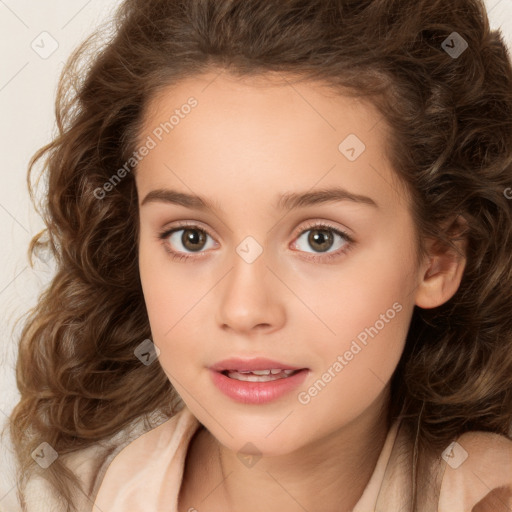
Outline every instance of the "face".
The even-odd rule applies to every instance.
[[[160,350],[159,363],[191,411],[224,446],[236,450],[250,441],[265,455],[285,454],[340,431],[377,407],[402,353],[420,276],[416,255],[415,232],[409,203],[386,159],[385,124],[371,105],[335,94],[316,83],[292,84],[264,78],[240,80],[224,74],[206,74],[165,89],[150,103],[139,142],[147,147],[136,173],[140,218],[139,262],[142,285],[155,346]],[[303,370],[269,383],[240,382],[247,374],[226,377],[210,369],[230,357],[247,362],[261,357],[276,361],[265,368],[281,369],[284,365]],[[215,384],[222,380],[224,392]]]

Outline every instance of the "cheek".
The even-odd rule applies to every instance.
[[[317,363],[310,377],[298,391],[296,397],[301,412],[308,417],[316,418],[318,424],[323,432],[328,432],[341,424],[347,424],[370,409],[385,389],[395,370],[402,354],[414,305],[396,299],[400,294],[389,292],[380,296],[379,290],[374,288],[375,296],[363,295],[349,303],[339,312],[337,317],[332,316],[331,323],[336,333],[335,337],[328,334],[316,339],[320,342],[313,350]]]
[[[326,328],[320,326],[322,335],[314,334],[311,325],[308,337],[314,336],[316,346],[309,349],[318,357],[316,371],[307,384],[313,387],[304,398],[304,402],[317,395],[324,398],[314,399],[318,404],[325,400],[357,410],[363,405],[368,405],[380,392],[391,377],[402,354],[414,306],[415,265],[409,245],[396,240],[390,242],[383,240],[358,255],[339,272],[333,272],[328,279],[323,279],[324,286],[311,288],[307,296],[312,309],[318,312]]]
[[[180,286],[167,270],[168,266],[168,255],[160,244],[145,239],[142,233],[140,242],[139,255],[139,271],[144,298],[154,341],[160,349],[167,333],[171,334],[173,326],[176,321],[172,314],[180,309],[180,294],[175,292]]]
[[[196,321],[197,312],[208,306],[207,292],[211,286],[206,275],[199,271],[197,265],[177,264],[172,262],[169,255],[160,244],[145,240],[141,235],[139,254],[139,269],[141,282],[152,335],[152,340],[160,351],[159,360],[165,371],[178,375],[186,362],[189,366],[191,361],[201,361],[201,347],[197,340],[201,339],[201,328],[202,322]],[[193,274],[188,270],[194,268]]]
[[[331,346],[324,354],[325,364],[318,369],[297,393],[296,397],[301,413],[308,417],[315,418],[322,431],[327,432],[351,421],[370,410],[382,394],[394,373],[402,352],[407,329],[404,324],[397,321],[400,315],[409,315],[403,310],[378,333],[369,327],[368,332],[361,330],[365,334],[364,343],[357,337],[340,341],[335,347]]]
[[[190,281],[190,277],[185,268],[189,265],[174,263],[162,244],[152,239],[147,233],[150,229],[142,230],[139,248],[139,271],[145,302],[153,333],[160,337],[169,331],[181,315],[183,317],[185,305],[197,297],[198,289],[202,286],[199,280]]]
[[[323,327],[317,322],[311,322],[311,327],[321,327],[320,336],[316,337],[321,346],[327,350],[332,347],[338,350],[350,345],[351,340],[358,338],[364,345],[365,340],[374,338],[391,342],[396,340],[399,346],[406,335],[414,302],[417,270],[412,249],[408,239],[379,237],[373,242],[347,256],[338,266],[326,267],[314,273],[299,272],[295,278],[295,290],[300,297],[304,297],[310,309],[324,323]]]

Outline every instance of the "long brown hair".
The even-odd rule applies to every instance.
[[[320,80],[343,93],[371,100],[391,129],[388,150],[392,166],[413,197],[413,214],[419,232],[418,247],[422,251],[422,237],[436,237],[441,244],[450,245],[455,232],[440,227],[459,214],[467,220],[467,264],[459,290],[446,304],[428,311],[415,308],[404,353],[393,377],[390,418],[402,417],[419,446],[439,450],[467,430],[485,430],[507,435],[512,415],[512,204],[512,109],[512,65],[499,31],[491,31],[482,0],[126,0],[117,11],[111,35],[104,25],[71,56],[61,78],[56,101],[58,136],[34,155],[29,167],[29,187],[34,164],[45,156],[42,176],[47,187],[41,209],[47,229],[31,241],[30,254],[46,249],[56,258],[57,274],[26,321],[19,345],[17,384],[22,397],[10,417],[10,431],[19,464],[19,490],[37,468],[30,454],[44,440],[62,456],[85,448],[120,431],[136,419],[158,409],[170,417],[176,393],[159,365],[143,366],[133,351],[151,333],[139,280],[137,254],[138,213],[136,188],[132,172],[99,200],[96,193],[133,154],[142,123],[144,107],[159,90],[186,77],[219,68],[241,76],[273,72]],[[74,510],[71,488],[79,483],[59,458],[45,471],[45,476],[68,502],[68,510]]]

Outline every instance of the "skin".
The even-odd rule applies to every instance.
[[[408,197],[386,159],[386,125],[372,105],[330,92],[318,82],[294,83],[272,75],[242,79],[213,71],[164,89],[151,101],[145,114],[141,142],[193,95],[199,104],[140,161],[136,174],[140,219],[139,262],[141,279],[154,342],[160,351],[159,363],[191,411],[204,426],[191,441],[178,503],[180,512],[193,508],[210,512],[248,509],[255,511],[349,510],[357,503],[373,471],[388,430],[384,412],[389,404],[389,382],[401,355],[414,306],[433,308],[449,299],[459,287],[465,260],[451,253],[437,254],[427,240],[428,256],[419,261]],[[304,385],[280,399],[263,405],[237,403],[220,392],[211,382],[208,366],[236,355],[243,357],[266,357],[310,370]],[[350,347],[357,335],[374,324],[397,302],[402,308],[308,404],[300,403],[296,395],[312,386]],[[336,187],[371,198],[379,207],[348,200],[305,206],[287,212],[274,208],[279,194]],[[142,201],[157,188],[204,196],[219,208],[213,211],[190,208],[161,200]],[[196,252],[182,243],[183,230],[162,242],[158,233],[178,226],[182,220],[209,232]],[[320,221],[349,234],[355,242],[348,242],[334,232],[324,252],[306,238]],[[367,147],[352,163],[337,148],[348,134],[355,134]],[[250,264],[235,251],[247,236],[253,237],[264,252]],[[236,454],[250,441],[262,456],[253,467],[245,466]],[[190,255],[189,260],[172,260],[169,250]],[[325,257],[344,248],[350,249],[329,260]]]

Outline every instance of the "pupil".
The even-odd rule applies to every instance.
[[[316,245],[321,245],[318,249],[320,252],[324,252],[329,249],[333,242],[333,238],[332,233],[326,230],[312,230],[309,236],[309,242],[313,247]]]
[[[191,229],[185,229],[182,238],[182,242],[185,247],[189,250],[194,251],[198,250],[202,247],[197,247],[205,242],[206,237],[205,234],[197,230]]]

